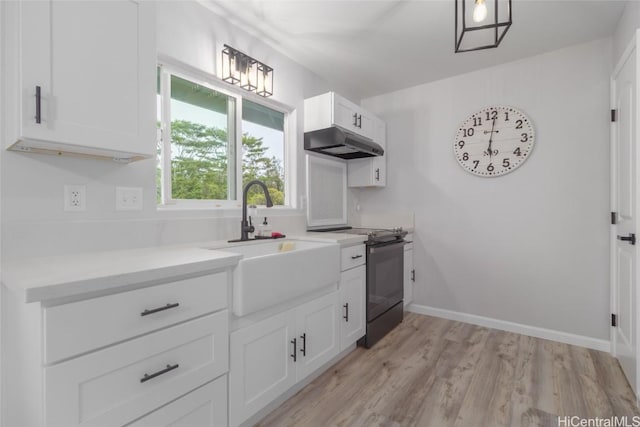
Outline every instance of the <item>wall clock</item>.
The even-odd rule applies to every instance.
[[[529,156],[533,148],[535,137],[533,124],[527,115],[514,107],[502,106],[489,106],[471,115],[459,126],[454,143],[454,153],[460,165],[467,171],[473,174],[484,177],[494,177],[506,174],[514,170],[524,163]]]

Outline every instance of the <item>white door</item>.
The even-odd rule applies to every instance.
[[[283,393],[296,383],[296,368],[293,356],[299,346],[293,344],[295,334],[296,310],[292,309],[231,333],[230,338],[229,404],[229,425],[233,427],[239,425]]]
[[[297,381],[301,380],[337,355],[339,351],[339,325],[338,321],[339,313],[338,306],[339,292],[336,291],[323,297],[318,298],[301,306],[297,310],[297,326],[298,332],[297,341],[296,374]]]
[[[366,267],[363,265],[341,273],[340,290],[342,310],[340,314],[341,328],[341,351],[354,343],[360,338],[365,335],[366,330],[365,319]]]
[[[636,51],[635,46],[614,72],[612,86],[613,106],[617,116],[612,129],[611,159],[612,163],[612,209],[616,217],[616,224],[612,226],[611,260],[612,278],[612,309],[617,318],[617,324],[612,333],[613,351],[620,363],[633,390],[637,392],[637,336],[636,313],[637,298],[636,285],[636,246],[628,239],[636,234],[636,175]]]

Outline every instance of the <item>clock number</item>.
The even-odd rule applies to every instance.
[[[474,127],[481,126],[482,124],[482,119],[479,117],[475,117],[473,118],[474,122]]]
[[[521,138],[520,142],[527,142],[528,140],[528,135],[527,133],[523,133],[521,134]]]
[[[514,128],[518,129],[522,129],[523,121],[521,120],[517,120],[516,123],[516,127]]]
[[[505,121],[509,121],[509,112],[507,111],[505,111]]]
[[[509,166],[510,168],[510,159],[508,158],[504,158],[502,163],[502,167],[508,168]]]
[[[495,168],[494,167],[491,162],[490,164],[489,162],[489,165],[487,167],[487,171],[492,172],[493,172]]]
[[[464,161],[468,161],[469,159],[469,155],[466,151],[464,154],[463,152],[463,157],[462,157]]]
[[[478,166],[479,164],[479,160],[475,160],[473,161],[474,165],[473,169],[475,170]]]
[[[492,120],[496,120],[498,115],[498,113],[495,109],[494,111],[486,112],[486,119],[487,121]]]
[[[474,130],[473,128],[469,128],[467,129],[463,129],[463,136],[466,137],[470,137],[474,135]]]
[[[513,153],[513,154],[517,156],[521,156],[521,150],[519,146]]]
[[[458,145],[461,150],[464,147],[465,143],[462,139],[461,141],[458,142]]]

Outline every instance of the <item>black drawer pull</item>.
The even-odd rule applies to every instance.
[[[343,317],[346,321],[347,323],[349,320],[349,303],[345,303],[343,306],[345,309],[345,315]]]
[[[380,180],[380,170],[378,167],[375,171],[375,180],[378,181]]]
[[[354,120],[353,125],[354,127],[358,127],[358,114],[356,113],[355,112],[353,116]]]
[[[294,339],[290,341],[293,345],[293,352],[290,356],[292,357],[294,362],[298,361],[297,360],[297,340],[295,337]]]
[[[363,256],[364,255],[361,254],[357,255],[351,256],[351,259],[355,260],[356,259],[362,258]]]
[[[36,109],[35,122],[38,124],[42,123],[41,122],[41,88],[40,86],[36,86],[35,90],[36,90],[35,96],[36,100]]]
[[[625,241],[629,242],[631,245],[635,245],[636,241],[635,235],[634,233],[630,233],[628,236],[628,237],[617,235],[618,240]]]
[[[140,313],[141,316],[145,316],[159,312],[170,309],[175,308],[179,306],[179,303],[175,303],[171,304],[169,303],[165,305],[165,306],[149,310],[150,309],[145,309],[144,311]]]
[[[176,369],[179,367],[179,364],[171,365],[167,364],[166,368],[152,374],[144,374],[143,378],[140,379],[140,382],[143,383],[156,377],[159,376]]]
[[[302,354],[302,355],[306,357],[306,333],[303,333],[300,337],[302,340],[302,347],[300,350]]]

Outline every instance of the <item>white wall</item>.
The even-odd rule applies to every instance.
[[[576,46],[467,74],[364,100],[363,105],[387,121],[388,186],[379,190],[362,189],[355,192],[364,213],[397,210],[415,212],[415,255],[416,277],[415,304],[492,318],[604,340],[608,340],[609,286],[608,252],[609,202],[609,78],[611,66],[611,41],[607,39]],[[465,172],[457,163],[453,154],[453,140],[457,126],[470,114],[484,107],[495,104],[515,106],[525,111],[535,124],[536,144],[528,161],[513,173],[497,178],[480,178]]]
[[[615,32],[613,35],[613,61],[615,65],[630,42],[636,31],[640,26],[640,1],[628,1],[619,21]]]
[[[2,178],[2,245],[4,258],[124,248],[201,240],[226,239],[239,235],[240,208],[191,211],[156,211],[155,160],[148,160],[125,165],[103,161],[3,152],[0,167]],[[292,142],[302,147],[302,108],[304,98],[329,90],[327,84],[319,77],[240,30],[232,27],[225,20],[193,1],[157,1],[157,45],[159,53],[170,56],[190,66],[213,73],[223,44],[227,43],[275,67],[274,100],[296,109],[292,118],[297,128]],[[143,187],[144,191],[144,208],[142,212],[115,212],[115,186]],[[63,212],[63,188],[64,184],[85,184],[87,191],[86,212]],[[285,231],[305,229],[305,222],[302,210],[277,212],[273,209],[268,212],[274,229]],[[293,187],[297,193],[293,200],[303,191],[305,174],[302,148],[297,154],[297,179]]]

